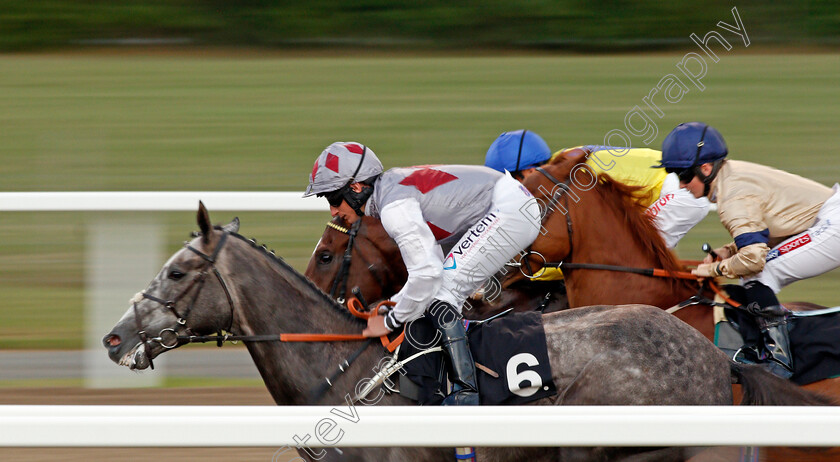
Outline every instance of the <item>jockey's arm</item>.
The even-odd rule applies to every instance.
[[[380,215],[384,229],[397,243],[408,272],[408,279],[400,292],[392,298],[397,301],[392,311],[387,315],[386,325],[390,331],[406,322],[419,318],[423,313],[440,287],[444,260],[442,251],[424,218],[419,204],[415,199],[407,198],[390,203],[381,210]]]
[[[698,270],[710,269],[710,275],[722,275],[733,279],[755,275],[764,269],[766,255],[770,251],[769,242],[769,229],[762,219],[763,213],[760,204],[760,199],[751,194],[741,193],[737,194],[733,191],[729,199],[718,204],[718,210],[721,222],[734,238],[734,242],[723,247],[721,253],[723,258],[721,262],[708,264],[708,269],[698,266]]]
[[[720,273],[725,276],[733,279],[743,277],[751,276],[761,272],[764,268],[766,256],[770,249],[766,243],[755,243],[739,248],[733,256],[720,262]]]

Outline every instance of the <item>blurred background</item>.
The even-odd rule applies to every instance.
[[[731,157],[771,165],[831,185],[840,178],[837,149],[840,144],[840,3],[823,1],[615,1],[537,0],[417,2],[315,0],[307,2],[155,0],[111,1],[1,0],[0,5],[0,191],[303,191],[314,159],[332,140],[359,141],[371,147],[387,167],[442,163],[482,164],[488,145],[503,131],[525,128],[538,132],[554,150],[584,144],[600,144],[611,129],[625,129],[625,116],[637,106],[650,119],[648,136],[631,135],[632,145],[659,148],[665,135],[680,121],[701,120],[716,126],[728,141]],[[119,393],[85,395],[80,356],[86,328],[86,256],[103,228],[125,238],[122,247],[130,253],[132,229],[151,225],[163,243],[158,265],[143,270],[146,276],[124,299],[140,291],[195,227],[194,213],[0,212],[0,401],[5,402],[111,402]],[[326,212],[215,213],[213,220],[225,223],[238,214],[242,233],[267,244],[302,272],[329,216]],[[190,372],[174,361],[152,385],[169,389],[205,387],[245,390],[241,403],[271,403],[249,358],[234,346],[218,351],[189,346],[183,349],[216,354],[243,368],[225,375],[213,363]],[[840,303],[840,277],[834,273],[785,288],[782,300],[805,300],[833,306]],[[681,241],[678,252],[682,258],[700,258],[700,243],[724,244],[729,236],[712,215]],[[681,78],[689,91],[673,104],[658,98],[659,115],[643,101],[668,74]],[[689,37],[705,38],[714,30],[727,44],[713,37],[707,41],[718,62]],[[113,325],[128,306],[123,304],[103,323]],[[697,86],[679,70],[681,62],[696,77]],[[152,403],[165,392],[146,389]],[[130,379],[158,372],[134,373],[120,369]]]

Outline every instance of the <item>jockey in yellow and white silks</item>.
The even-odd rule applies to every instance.
[[[740,278],[745,288],[749,309],[763,319],[762,330],[765,334],[765,346],[771,359],[785,368],[774,373],[789,376],[793,366],[788,344],[786,313],[774,295],[783,287],[793,282],[822,274],[840,266],[840,184],[831,188],[808,179],[765,166],[743,161],[727,160],[728,149],[720,133],[712,127],[699,122],[679,124],[663,141],[662,168],[678,174],[682,186],[696,197],[707,197],[717,205],[719,218],[735,241],[717,249],[716,253],[722,260],[713,262],[710,256],[692,272],[699,276],[722,276]]]
[[[582,146],[560,150],[552,155],[547,144],[535,133],[526,129],[502,133],[488,149],[484,165],[499,171],[507,171],[520,180],[535,172],[535,168],[570,150],[579,148],[589,151],[587,163],[596,174],[606,173],[615,180],[628,185],[641,187],[640,203],[647,207],[647,213],[653,217],[656,225],[669,248],[674,248],[682,237],[708,214],[712,204],[705,198],[696,198],[680,187],[677,176],[651,166],[661,161],[661,152],[644,148],[631,148],[619,158],[604,146]],[[546,268],[542,275],[534,280],[553,280],[562,279],[562,273],[556,269]]]
[[[606,173],[615,180],[627,185],[641,187],[640,203],[647,207],[647,213],[654,218],[654,222],[668,247],[673,249],[683,237],[708,214],[712,204],[705,198],[696,198],[680,188],[677,176],[651,167],[651,162],[658,163],[661,159],[662,152],[645,148],[632,148],[620,157],[616,157],[604,147],[582,146],[591,152],[588,157],[587,163],[596,174]],[[605,169],[599,161],[602,156],[615,162],[610,169]],[[566,150],[554,154],[558,155]]]

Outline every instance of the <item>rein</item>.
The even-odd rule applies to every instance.
[[[226,341],[268,342],[319,342],[364,341],[363,345],[347,358],[340,362],[335,372],[314,388],[311,394],[315,401],[319,401],[331,387],[340,374],[344,373],[350,366],[376,339],[359,334],[303,333],[290,333],[255,335],[238,335],[229,333],[231,328],[236,310],[231,293],[224,278],[215,265],[218,256],[231,233],[224,231],[212,255],[208,255],[186,243],[185,247],[203,259],[206,265],[187,286],[173,298],[168,300],[143,292],[133,298],[133,308],[139,336],[144,347],[144,354],[149,362],[150,367],[154,368],[151,355],[151,342],[156,342],[166,349],[171,349],[187,343],[203,343],[215,341],[220,348]],[[227,329],[219,329],[217,335],[193,335],[187,323],[188,316],[200,293],[209,270],[213,272],[223,289],[231,311],[230,324]],[[143,298],[161,305],[175,316],[178,324],[187,335],[181,335],[175,330],[179,327],[162,329],[156,338],[150,338],[142,327],[143,323],[137,305]],[[361,303],[356,298],[352,298],[348,303],[351,314],[359,318],[366,319],[376,315],[383,304],[395,304],[388,301],[382,302],[371,312],[360,311]],[[405,337],[403,332],[394,341],[390,341],[387,335],[380,337],[383,346],[392,353]],[[177,310],[178,302],[196,288],[191,301],[183,315]],[[354,228],[345,258],[349,267],[349,255],[353,237],[358,229],[359,220]]]
[[[151,342],[156,342],[166,349],[172,349],[180,345],[188,343],[203,343],[215,341],[220,348],[224,342],[230,341],[234,342],[238,341],[261,342],[277,341],[284,342],[320,342],[353,341],[367,340],[369,338],[359,334],[290,333],[257,335],[247,335],[223,334],[221,327],[216,335],[193,335],[191,329],[185,324],[206,279],[208,271],[205,267],[196,276],[181,292],[172,299],[166,300],[144,292],[135,297],[133,305],[139,336],[142,342],[146,347],[144,351],[151,368],[154,368],[150,352]],[[142,299],[147,299],[159,304],[171,312],[177,319],[178,325],[183,326],[184,332],[188,335],[179,335],[175,328],[167,328],[162,330],[157,337],[149,337],[142,327],[142,319],[137,308],[137,302]],[[225,280],[215,265],[218,256],[227,241],[229,233],[224,231],[212,255],[206,254],[188,244],[184,244],[186,248],[203,259],[222,287],[230,308],[232,325],[235,308],[231,293]],[[189,305],[183,314],[179,313],[177,309],[178,302],[191,292],[196,289]],[[230,326],[223,331],[229,332]]]
[[[527,251],[523,256],[523,258],[533,255],[537,256],[543,260],[542,269],[548,268],[569,269],[600,270],[631,273],[654,277],[660,277],[691,280],[702,279],[686,271],[671,271],[663,269],[651,268],[641,268],[616,265],[586,263],[558,262],[547,262],[541,253],[534,251]],[[508,266],[519,267],[521,271],[522,263],[508,263]],[[538,277],[543,273],[535,274],[530,276],[522,272],[527,277]]]
[[[517,263],[508,263],[507,266],[518,267],[524,276],[530,279],[539,277],[548,268],[556,268],[562,270],[599,270],[632,273],[646,276],[700,281],[700,289],[698,294],[679,304],[679,308],[695,303],[715,304],[715,302],[704,298],[700,295],[705,280],[709,280],[709,287],[727,303],[733,307],[741,306],[726,295],[713,278],[701,278],[687,271],[673,271],[655,268],[640,268],[617,265],[586,263],[579,263],[566,261],[554,262],[547,262],[544,256],[538,252],[534,251],[529,247]],[[551,200],[555,200],[566,192],[570,190],[569,180],[562,182],[549,173],[540,166],[535,169],[562,190],[552,194]],[[570,210],[566,206],[566,214],[567,230],[569,238],[569,257],[571,257],[573,242],[573,231]],[[532,254],[538,256],[543,262],[537,273],[532,273],[529,258]],[[554,210],[554,208],[550,208],[543,217],[543,224]],[[530,275],[523,270],[523,266],[526,266]],[[687,263],[700,263],[692,261]],[[568,198],[565,203],[568,205]]]

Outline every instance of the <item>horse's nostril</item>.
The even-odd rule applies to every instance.
[[[119,336],[112,334],[108,335],[103,338],[103,343],[107,349],[107,347],[115,347],[120,345],[121,344],[121,340]]]

